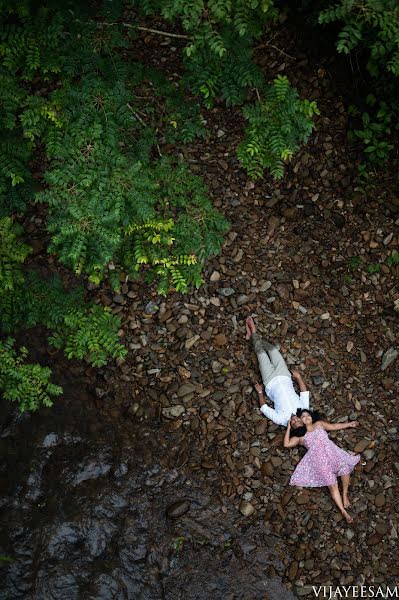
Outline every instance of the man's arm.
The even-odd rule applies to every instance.
[[[300,391],[300,398],[302,405],[302,409],[309,410],[309,397],[310,393],[306,384],[301,374],[298,370],[294,370],[292,373],[293,378],[297,383],[299,387]]]
[[[308,388],[301,374],[298,370],[293,370],[292,372],[292,376],[294,380],[296,380],[300,390],[300,392],[304,392],[308,391]]]
[[[254,385],[258,395],[258,397],[261,413],[278,425],[285,425],[285,419],[282,419],[278,412],[273,409],[267,405],[265,395],[262,388],[261,384],[258,383]]]

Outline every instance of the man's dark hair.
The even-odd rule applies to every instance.
[[[306,409],[302,409],[298,408],[296,412],[296,417],[301,417],[304,412],[308,413],[311,416],[313,424],[314,423],[322,419],[322,417],[318,411],[314,411]],[[295,429],[291,429],[290,434],[290,438],[295,436],[296,437],[302,437],[306,434],[307,430],[305,425],[302,426]]]

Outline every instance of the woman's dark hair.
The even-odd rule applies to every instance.
[[[296,417],[301,417],[304,412],[308,413],[311,417],[312,418],[312,422],[314,423],[322,419],[322,417],[318,411],[314,411],[306,409],[300,409],[298,408],[296,412]],[[290,433],[290,437],[303,437],[306,433],[307,430],[305,425],[302,426],[295,429],[291,429]]]

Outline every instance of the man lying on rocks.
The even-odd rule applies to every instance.
[[[257,356],[264,387],[269,398],[274,403],[274,409],[267,405],[265,396],[260,383],[255,384],[255,388],[258,394],[261,412],[278,425],[286,426],[289,420],[293,430],[303,426],[302,420],[296,414],[298,409],[309,409],[309,391],[299,371],[293,370],[292,377],[283,357],[274,345],[262,339],[256,331],[256,327],[252,317],[247,317],[246,322],[246,340],[251,339]],[[300,390],[299,396],[294,389],[292,378],[296,380]]]

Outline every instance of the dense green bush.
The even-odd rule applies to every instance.
[[[365,65],[370,76],[361,109],[356,110],[361,117],[360,126],[355,126],[354,135],[364,143],[365,156],[373,163],[380,165],[386,161],[393,147],[392,140],[393,129],[398,128],[399,103],[399,7],[397,0],[362,0],[358,2],[351,0],[342,0],[329,7],[325,2],[318,18],[320,24],[338,23],[341,27],[336,45],[338,52],[350,55],[356,53],[356,65]]]
[[[85,302],[83,289],[78,287],[71,291],[65,290],[60,278],[55,277],[46,281],[33,272],[23,273],[22,264],[31,249],[17,240],[17,236],[22,229],[13,224],[9,218],[2,218],[0,222],[0,333],[11,334],[18,329],[34,327],[39,324],[44,325],[52,332],[49,340],[55,347],[63,349],[69,358],[86,358],[95,366],[100,366],[106,363],[109,356],[123,358],[126,354],[126,348],[119,342],[118,332],[120,325],[120,318],[111,314],[108,308]]]
[[[21,412],[28,410],[34,411],[42,406],[51,407],[53,403],[51,397],[60,395],[62,392],[62,388],[49,382],[51,374],[51,369],[38,364],[26,363],[25,360],[28,355],[28,351],[25,347],[21,347],[18,354],[14,347],[15,340],[12,338],[8,338],[4,341],[0,341],[0,389],[4,399],[18,403]]]
[[[271,85],[265,91],[265,100],[244,108],[244,116],[249,122],[245,138],[238,148],[237,155],[247,172],[254,178],[261,177],[265,169],[270,169],[272,176],[277,179],[282,177],[284,173],[284,162],[290,160],[302,143],[306,143],[314,127],[312,119],[313,115],[320,114],[315,102],[300,99],[296,89],[292,87],[285,76],[278,76]]]
[[[347,54],[357,48],[368,51],[368,58],[367,67],[372,76],[378,76],[381,72],[386,71],[395,76],[399,76],[399,5],[397,0],[361,0],[357,2],[350,0],[341,0],[334,2],[334,6],[326,8],[320,12],[319,21],[322,25],[337,21],[342,23],[342,28],[338,36],[337,51]]]
[[[273,0],[215,0],[207,2],[195,0],[189,3],[183,3],[179,0],[135,0],[135,4],[144,15],[160,15],[167,21],[173,23],[180,22],[188,40],[184,49],[186,73],[185,79],[196,93],[202,93],[207,105],[211,106],[217,96],[223,97],[228,105],[241,103],[245,97],[248,85],[256,87],[262,83],[261,71],[255,65],[252,56],[252,42],[261,37],[267,24],[275,18],[277,13],[273,5]]]
[[[18,224],[14,224],[11,218],[4,217],[0,219],[0,297],[4,297],[8,294],[12,294],[23,285],[24,279],[22,272],[21,267],[29,254],[31,249],[26,245],[20,242],[16,237],[22,233],[22,229]]]

